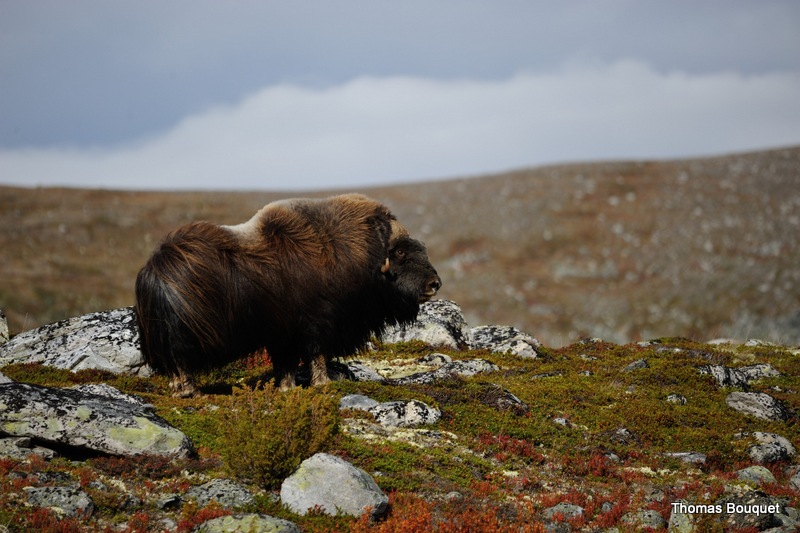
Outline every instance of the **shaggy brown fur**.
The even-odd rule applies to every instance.
[[[351,194],[321,200],[295,199],[269,203],[247,222],[230,227],[201,222],[189,224],[166,236],[136,278],[136,306],[142,350],[147,362],[157,371],[170,375],[176,393],[186,395],[194,393],[193,372],[220,366],[265,347],[274,363],[277,380],[282,388],[294,386],[296,369],[301,361],[308,365],[315,385],[327,382],[326,360],[354,353],[373,335],[380,335],[387,325],[414,321],[421,302],[435,295],[442,282],[429,261],[423,244],[411,238],[385,205],[361,195]]]

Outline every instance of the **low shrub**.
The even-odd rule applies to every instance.
[[[250,480],[264,487],[274,487],[295,470],[303,460],[330,447],[339,429],[338,403],[334,395],[314,388],[304,389],[298,387],[282,393],[269,383],[262,387],[259,383],[255,388],[235,388],[230,398],[228,406],[220,410],[222,420],[221,453],[232,475]]]

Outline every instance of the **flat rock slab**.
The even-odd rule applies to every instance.
[[[394,380],[398,384],[404,385],[409,384],[430,384],[442,379],[455,376],[470,377],[475,375],[499,370],[498,366],[488,361],[481,359],[474,359],[470,360],[459,360],[444,364],[436,370],[418,373]]]
[[[288,521],[263,514],[236,514],[215,518],[204,522],[191,531],[194,533],[233,533],[300,533],[300,529],[294,524]]]
[[[283,482],[280,493],[283,504],[297,514],[306,515],[309,510],[317,509],[328,515],[344,514],[359,517],[368,511],[373,519],[380,518],[388,509],[388,498],[367,473],[338,457],[323,453],[318,453],[303,462],[294,474]]]
[[[0,347],[0,366],[16,363],[41,363],[49,366],[76,371],[86,369],[98,369],[120,374],[128,374],[147,377],[153,372],[146,364],[140,350],[135,311],[131,307],[127,307],[83,315],[40,327],[17,335]]]
[[[104,395],[87,393],[73,389],[59,389],[19,383],[0,384],[0,431],[12,436],[29,437],[43,441],[82,448],[88,451],[119,455],[151,454],[172,457],[187,457],[194,452],[188,437],[154,414],[149,406]]]

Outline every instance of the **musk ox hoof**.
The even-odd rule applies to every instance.
[[[185,376],[176,376],[170,380],[170,388],[173,392],[172,396],[175,397],[186,398],[191,397],[197,394],[197,389],[192,378]]]

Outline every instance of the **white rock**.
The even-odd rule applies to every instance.
[[[336,515],[340,513],[357,517],[368,511],[373,519],[377,519],[385,513],[388,507],[388,498],[367,473],[338,457],[323,453],[319,453],[302,462],[298,470],[283,482],[280,493],[282,502],[292,511],[305,516],[309,510],[318,509],[329,515]]]

